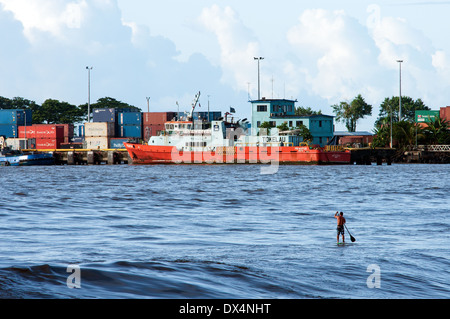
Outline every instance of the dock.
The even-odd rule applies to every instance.
[[[407,163],[431,163],[436,164],[443,163],[450,163],[450,145],[417,145],[419,146],[411,147],[403,153],[403,161]]]
[[[393,148],[352,148],[348,150],[352,151],[351,152],[351,164],[364,165],[370,165],[375,162],[377,165],[381,165],[384,163],[391,165],[395,158],[397,153],[397,150]]]
[[[51,153],[55,160],[55,165],[98,165],[102,164],[115,165],[133,163],[126,149],[105,149],[101,150],[89,149],[28,149],[23,152],[40,152]]]

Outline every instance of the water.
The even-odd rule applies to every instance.
[[[450,298],[450,178],[450,165],[405,165],[385,166],[281,166],[275,175],[261,175],[259,165],[165,166],[105,166],[0,167],[0,298],[208,298],[251,298],[292,299],[315,298]],[[357,241],[352,243],[347,233],[345,246],[336,246],[336,220],[332,217],[337,210],[344,212],[348,228]],[[80,289],[68,289],[68,265],[79,265]]]

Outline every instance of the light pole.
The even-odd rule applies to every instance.
[[[400,123],[402,116],[402,101],[401,84],[401,62],[402,64],[403,60],[397,60],[397,61],[399,64],[399,115],[398,120]]]
[[[149,113],[149,105],[150,97],[146,97],[147,101],[148,111]]]
[[[253,57],[255,58],[253,59],[258,61],[258,100],[260,100],[260,60],[262,60],[265,58],[261,57]]]
[[[90,123],[90,71],[94,68],[92,67],[88,67],[87,65],[86,69],[88,70],[88,123]]]

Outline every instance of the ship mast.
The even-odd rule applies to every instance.
[[[193,120],[193,116],[194,110],[199,100],[200,96],[200,92],[198,92],[195,96],[194,101],[192,103],[192,108],[190,113],[188,117],[188,120]]]

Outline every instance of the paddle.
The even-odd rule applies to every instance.
[[[349,233],[351,241],[353,242],[357,241],[356,240],[351,234],[348,229],[346,225],[344,223],[345,228],[346,228],[348,233]]]

